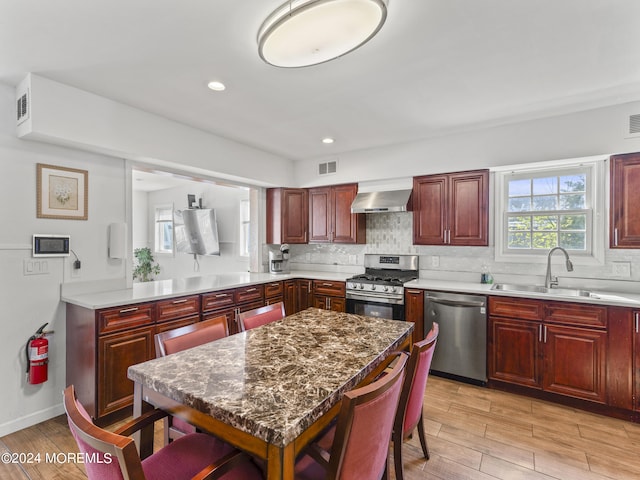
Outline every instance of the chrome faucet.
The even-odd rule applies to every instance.
[[[558,278],[551,275],[551,257],[554,251],[559,250],[564,254],[566,261],[566,268],[569,272],[573,271],[573,265],[569,258],[567,251],[563,248],[558,246],[551,249],[548,254],[546,274],[545,283],[545,289],[553,288],[558,286]]]

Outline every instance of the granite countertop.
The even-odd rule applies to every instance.
[[[413,328],[413,323],[375,318],[311,308],[279,321],[178,353],[129,367],[128,378],[180,403],[200,411],[277,446],[284,446],[292,441],[340,400],[343,394],[353,388],[409,336]]]
[[[418,279],[405,284],[405,288],[414,288],[426,290],[431,290],[457,292],[476,294],[540,299],[550,301],[552,300],[616,306],[636,307],[640,307],[640,295],[634,293],[587,289],[592,292],[592,296],[586,297],[579,296],[543,293],[527,291],[508,291],[492,290],[493,285],[469,282],[451,281],[444,281],[432,279]]]
[[[99,309],[157,300],[193,294],[202,293],[298,278],[303,278],[323,280],[344,281],[354,273],[343,273],[320,271],[294,271],[288,274],[253,273],[243,272],[230,273],[164,280],[133,284],[132,288],[110,290],[91,293],[69,294],[60,295],[62,301],[90,309]]]

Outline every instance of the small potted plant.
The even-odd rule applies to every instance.
[[[156,262],[154,265],[154,259],[150,248],[146,247],[142,248],[134,249],[134,255],[138,261],[133,271],[133,280],[137,279],[142,282],[147,282],[153,280],[153,276],[160,273],[160,266]]]

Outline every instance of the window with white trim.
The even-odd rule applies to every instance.
[[[173,232],[173,207],[169,205],[167,206],[157,206],[155,209],[155,253],[173,253],[173,245],[174,241]]]
[[[603,192],[599,192],[595,185],[604,182],[597,179],[603,173],[596,162],[570,165],[553,166],[506,171],[498,173],[496,179],[499,195],[496,199],[496,257],[508,261],[510,257],[526,258],[527,255],[546,255],[551,248],[558,246],[565,248],[571,255],[600,258],[602,242],[599,238],[603,233],[603,207],[601,199]]]

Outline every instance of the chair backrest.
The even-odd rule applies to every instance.
[[[285,310],[283,302],[278,302],[276,303],[245,312],[241,312],[239,315],[240,324],[243,331],[249,330],[266,324],[275,321],[279,320],[285,317]]]
[[[431,364],[437,341],[439,331],[439,327],[438,323],[434,322],[432,328],[424,340],[414,343],[408,363],[395,425],[394,430],[401,431],[405,434],[413,431],[420,419],[426,386]]]
[[[380,479],[385,471],[393,424],[399,401],[407,355],[406,353],[398,353],[396,363],[390,372],[369,385],[353,390],[344,395],[338,419],[329,462],[329,479]]]
[[[227,320],[225,315],[177,328],[172,330],[159,333],[155,335],[155,339],[156,357],[161,357],[220,339],[229,335]]]
[[[80,450],[85,456],[84,466],[89,480],[122,480],[126,478],[133,480],[144,480],[145,478],[140,459],[133,439],[110,432],[96,426],[92,422],[88,414],[81,404],[77,401],[73,384],[64,390],[63,401],[68,420],[69,427],[77,443]]]

